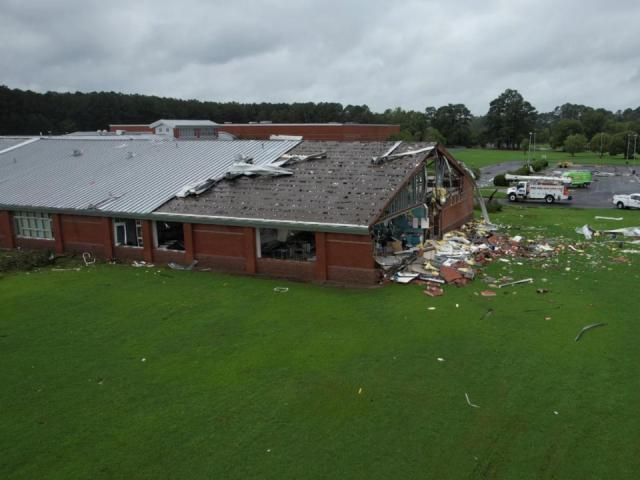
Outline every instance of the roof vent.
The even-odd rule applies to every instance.
[[[83,154],[82,150],[78,149],[74,149],[72,154],[74,157],[78,157],[83,155]]]
[[[127,154],[127,159],[133,159],[135,157],[135,153],[131,151],[128,151]]]

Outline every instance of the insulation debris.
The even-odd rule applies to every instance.
[[[511,237],[498,231],[494,225],[478,221],[468,223],[456,231],[451,231],[444,235],[442,240],[425,240],[411,248],[404,248],[400,241],[397,246],[391,242],[393,252],[387,250],[386,255],[375,256],[375,261],[381,269],[385,279],[403,284],[418,283],[426,287],[424,294],[431,296],[439,296],[445,293],[442,288],[435,288],[444,284],[459,286],[463,286],[473,281],[478,275],[478,269],[497,260],[510,264],[522,265],[522,262],[515,262],[519,258],[549,258],[565,247],[556,245],[554,241],[530,240],[521,235]],[[532,279],[519,280],[515,282],[511,279],[502,278],[500,287],[493,278],[489,283],[491,288],[500,288],[525,282],[532,283]],[[495,292],[484,290],[482,296],[494,296]]]

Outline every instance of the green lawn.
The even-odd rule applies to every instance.
[[[639,255],[623,254],[632,264],[616,263],[617,243],[584,244],[572,230],[587,222],[598,228],[640,225],[640,212],[510,207],[492,219],[527,237],[548,236],[586,251],[568,252],[550,260],[497,261],[486,270],[491,276],[534,277],[534,284],[501,289],[494,299],[476,295],[488,286],[479,280],[464,288],[447,287],[443,298],[427,298],[420,287],[392,285],[373,289],[346,289],[224,275],[107,265],[76,270],[6,274],[0,278],[0,479],[206,478],[217,479],[355,478],[370,479],[445,478],[559,478],[636,478],[640,470],[639,365]],[[605,321],[608,326],[587,332],[579,343],[573,339],[584,325]],[[624,222],[594,221],[593,215],[624,216]],[[481,408],[467,406],[466,394]],[[273,292],[276,286],[287,286],[287,293]]]
[[[468,167],[482,167],[494,164],[510,161],[526,161],[528,156],[519,150],[515,151],[504,150],[473,148],[468,149],[452,149],[450,150],[454,157],[464,162]],[[606,154],[601,158],[596,154],[589,152],[578,153],[573,157],[569,154],[564,152],[549,150],[535,152],[531,159],[541,159],[546,157],[552,167],[559,162],[569,161],[577,165],[583,164],[608,165],[625,165],[625,160],[620,156],[612,157]]]

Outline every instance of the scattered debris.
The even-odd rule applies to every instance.
[[[527,278],[520,280],[506,283],[499,285],[498,284],[498,288],[502,288],[515,285],[527,283],[531,283],[533,282],[533,278]]]
[[[174,262],[170,262],[168,265],[170,269],[177,270],[182,270],[191,271],[197,265],[198,261],[199,260],[194,260],[188,265],[182,265]]]
[[[277,293],[284,293],[288,292],[289,288],[287,287],[274,287],[273,291]]]
[[[587,331],[597,327],[606,326],[606,323],[594,323],[583,327],[575,338],[575,342],[579,341],[583,334]]]
[[[436,307],[428,307],[427,310],[431,311],[436,310]]]
[[[444,362],[445,360],[444,358],[440,357],[439,357],[436,359],[440,362]]]
[[[92,265],[96,263],[96,259],[91,252],[83,252],[82,255],[83,261],[86,267],[87,266]]]
[[[439,286],[438,285],[428,284],[426,289],[424,290],[424,294],[425,294],[432,297],[436,297],[441,296],[444,294],[444,290]]]
[[[469,406],[476,408],[481,408],[478,405],[474,404],[470,401],[469,395],[465,392],[465,397],[467,402]]]
[[[491,290],[485,290],[480,293],[483,297],[494,297],[496,296],[496,292]]]
[[[591,240],[592,237],[595,232],[588,224],[586,224],[581,227],[576,227],[575,231],[576,233],[584,235],[587,240]]]
[[[544,288],[540,288],[536,289],[536,291],[538,294],[545,294],[549,292],[549,290]]]
[[[628,227],[624,228],[609,230],[605,230],[601,232],[604,233],[614,236],[614,237],[621,233],[625,237],[640,237],[640,227]]]
[[[361,386],[358,390],[358,394],[361,395],[363,391],[362,387]]]
[[[142,268],[144,267],[149,268],[153,268],[154,266],[154,264],[145,262],[146,261],[141,261],[139,262],[134,260],[132,263],[132,266],[138,268]]]
[[[596,216],[593,218],[603,220],[622,221],[623,219],[623,217],[614,217],[600,216]]]
[[[493,312],[493,309],[491,308],[490,307],[480,319],[481,320],[483,320],[490,316]]]

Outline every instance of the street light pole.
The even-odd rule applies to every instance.
[[[536,158],[535,154],[536,152],[536,133],[534,130],[533,135],[533,158],[534,162]]]
[[[529,171],[530,169],[530,164],[531,146],[532,136],[532,132],[529,132],[529,140],[528,149],[527,164]]]

